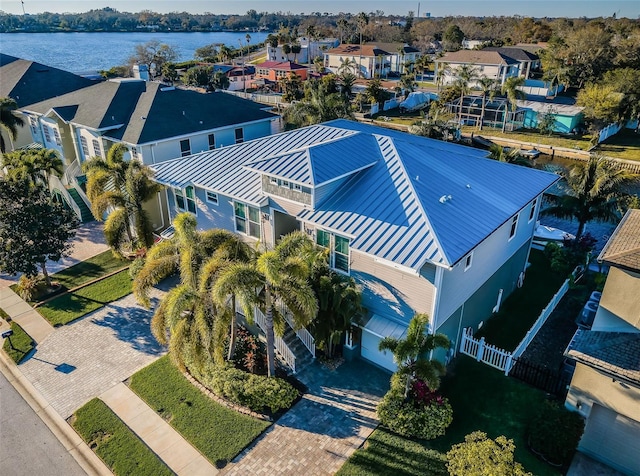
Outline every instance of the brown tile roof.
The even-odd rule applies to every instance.
[[[499,65],[514,64],[518,62],[510,57],[497,51],[477,50],[462,50],[454,52],[448,52],[442,57],[436,60],[437,62],[448,63],[463,63],[489,65]]]
[[[354,44],[343,44],[335,48],[328,50],[327,53],[333,55],[345,55],[354,56],[375,57],[379,55],[386,55],[393,54],[379,48],[373,44],[366,44],[362,45]]]
[[[640,384],[640,333],[629,333],[593,331],[578,329],[567,349],[566,355],[597,370],[602,371],[614,377],[636,384]]]
[[[266,61],[255,66],[258,68],[264,68],[276,70],[284,70],[288,71],[304,69],[308,69],[307,67],[290,61],[281,62],[275,61]]]
[[[598,262],[604,262],[608,264],[632,271],[640,271],[640,210],[633,209],[629,209],[617,227],[598,257]]]

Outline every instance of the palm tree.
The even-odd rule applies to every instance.
[[[225,46],[224,44],[220,46],[218,54],[220,58],[220,60],[224,63],[231,58],[231,54],[232,52],[230,48],[226,45]]]
[[[359,68],[357,62],[352,58],[340,58],[340,65],[337,70],[339,75],[343,75],[348,73],[355,74],[360,74]]]
[[[285,110],[284,117],[286,123],[293,126],[298,127],[324,122],[339,118],[344,118],[353,119],[353,114],[348,97],[344,94],[338,93],[328,93],[322,86],[321,81],[312,81],[310,85],[307,96],[303,99],[293,104]]]
[[[517,101],[526,98],[526,94],[517,88],[524,84],[525,78],[521,76],[519,77],[510,77],[502,84],[501,91],[506,97],[509,103],[512,113],[517,110]],[[505,131],[508,113],[505,110],[505,115],[503,123],[503,132]]]
[[[379,351],[388,350],[394,354],[394,360],[398,366],[397,375],[405,380],[405,388],[404,395],[407,399],[412,381],[418,378],[426,382],[431,390],[436,390],[439,386],[439,378],[446,372],[443,364],[434,359],[430,359],[431,352],[438,348],[449,349],[449,340],[444,334],[426,334],[426,328],[430,318],[425,314],[418,313],[410,320],[405,339],[386,337],[379,342]]]
[[[462,119],[462,115],[464,98],[470,91],[472,83],[476,82],[479,78],[479,69],[472,64],[463,64],[456,69],[456,85],[460,91],[459,118],[460,122]]]
[[[441,88],[444,82],[444,77],[450,74],[451,74],[452,69],[448,63],[442,63],[440,67],[437,70],[435,81],[436,81],[437,90],[440,91]]]
[[[351,96],[353,87],[357,79],[354,73],[345,72],[340,75],[338,79],[341,93],[348,99]]]
[[[6,130],[11,141],[16,141],[18,134],[18,127],[24,126],[24,120],[15,113],[18,107],[16,101],[13,99],[8,97],[0,98],[0,130]],[[0,132],[0,152],[4,154],[7,151],[4,137]]]
[[[569,189],[569,193],[560,197],[548,196],[553,205],[543,210],[542,214],[555,216],[561,218],[574,219],[578,220],[578,229],[576,233],[576,241],[583,235],[585,225],[588,221],[595,220],[601,222],[615,223],[620,217],[617,207],[619,199],[624,196],[622,187],[632,181],[637,179],[639,175],[631,173],[622,168],[618,168],[615,163],[601,156],[593,154],[588,162],[579,164],[571,168],[566,178]]]
[[[87,175],[87,196],[91,202],[93,214],[96,220],[102,221],[105,212],[110,211],[105,223],[104,230],[107,243],[115,253],[121,254],[126,241],[133,247],[137,239],[142,246],[150,247],[153,243],[152,227],[150,219],[142,204],[152,198],[161,190],[161,186],[151,180],[153,173],[150,169],[137,160],[124,161],[124,154],[128,149],[122,144],[114,144],[110,149],[105,160],[99,157],[94,157],[86,161],[83,165],[83,169]]]
[[[399,82],[401,87],[405,92],[405,96],[408,96],[409,93],[414,92],[418,85],[415,81],[413,76],[408,74],[404,74],[401,78]]]
[[[531,161],[521,155],[521,150],[516,148],[507,149],[495,143],[490,146],[489,152],[490,150],[489,158],[502,162],[510,163],[527,167],[532,167]]]
[[[63,175],[63,163],[57,151],[50,149],[42,149],[38,150],[19,150],[4,155],[1,160],[2,166],[7,167],[8,177],[23,180],[28,180],[32,185],[39,184],[47,185],[50,173],[59,177]]]
[[[255,306],[260,303],[265,311],[268,373],[270,377],[275,376],[274,325],[283,330],[284,324],[277,305],[282,301],[293,314],[296,325],[301,327],[309,324],[316,315],[318,308],[318,303],[313,290],[309,283],[313,265],[311,258],[314,246],[310,239],[303,232],[294,232],[283,238],[274,249],[261,254],[256,261],[249,263],[237,263],[223,269],[214,283],[212,294],[217,302],[222,302],[229,296],[234,294],[248,319],[252,322]],[[260,295],[256,294],[256,289],[261,289]]]
[[[481,90],[482,98],[482,104],[481,115],[479,123],[479,130],[482,130],[483,126],[484,119],[486,107],[486,99],[488,95],[490,101],[494,99],[496,92],[497,94],[496,82],[494,79],[484,76],[478,79],[477,84]]]

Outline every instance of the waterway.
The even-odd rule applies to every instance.
[[[128,58],[134,54],[135,46],[153,40],[168,44],[176,50],[179,56],[178,61],[186,61],[192,59],[197,48],[214,43],[221,43],[236,48],[247,45],[245,32],[178,32],[174,33],[160,32],[117,32],[113,33],[95,32],[72,32],[68,33],[0,33],[0,52],[13,56],[34,61],[51,66],[76,73],[93,72],[110,68],[114,66],[126,64]],[[250,32],[250,44],[262,43],[266,38],[267,32]]]

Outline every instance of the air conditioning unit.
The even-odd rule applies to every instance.
[[[580,329],[591,329],[599,304],[598,302],[589,300],[586,303],[577,318],[576,323]]]

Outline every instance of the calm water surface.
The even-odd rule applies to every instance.
[[[239,39],[246,47],[246,33],[210,32],[176,33],[126,32],[122,33],[24,33],[0,34],[0,49],[2,53],[38,62],[76,73],[97,71],[126,63],[128,58],[134,54],[135,46],[153,40],[168,44],[176,49],[179,55],[178,61],[186,61],[192,59],[197,48],[214,43],[223,43],[231,47],[239,47]],[[252,33],[250,43],[255,44],[265,41],[267,33]]]

